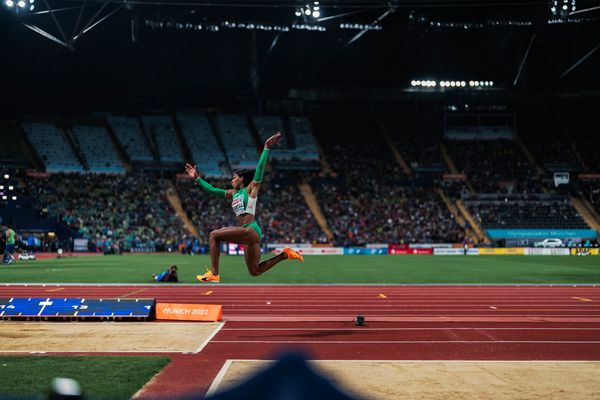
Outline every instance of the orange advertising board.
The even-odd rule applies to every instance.
[[[174,320],[197,321],[221,321],[222,317],[222,305],[208,304],[189,304],[167,303],[156,303],[156,318],[163,320]]]

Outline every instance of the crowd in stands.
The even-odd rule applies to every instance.
[[[39,209],[47,209],[48,214],[58,219],[80,237],[88,238],[93,245],[99,248],[106,246],[117,246],[122,250],[127,251],[136,247],[147,247],[161,249],[174,248],[189,235],[165,198],[166,183],[161,179],[148,175],[139,176],[135,175],[124,176],[95,174],[53,174],[46,178],[33,178],[28,181],[28,187],[32,196],[36,198]]]
[[[210,182],[219,187],[230,188],[230,177],[223,178],[229,167],[255,168],[261,143],[273,130],[288,127],[292,133],[280,149],[275,149],[270,160],[274,166],[277,151],[305,151],[318,163],[317,138],[333,174],[305,172],[303,179],[310,183],[333,235],[335,245],[361,245],[369,243],[404,243],[463,242],[466,227],[458,225],[435,188],[441,188],[450,199],[464,198],[468,208],[484,228],[523,228],[588,229],[567,198],[542,193],[553,188],[542,184],[519,142],[511,139],[477,140],[443,140],[429,120],[386,115],[381,120],[358,112],[353,115],[330,113],[315,114],[310,122],[307,117],[256,117],[250,120],[241,114],[220,114],[214,119],[195,113],[178,113],[173,117],[107,117],[110,127],[132,161],[173,161],[181,159],[180,139]],[[191,179],[162,178],[149,174],[107,175],[54,173],[48,178],[28,178],[26,186],[39,207],[81,236],[90,239],[96,247],[115,246],[125,250],[142,246],[160,249],[181,247],[197,249],[207,245],[210,231],[236,224],[229,202],[206,194]],[[294,173],[280,172],[267,175],[260,193],[256,217],[269,243],[328,243],[297,185],[298,181],[280,176]],[[590,139],[596,132],[575,126],[569,130],[561,125],[544,137],[544,128],[535,132],[545,140],[523,139],[534,159],[546,168],[551,165],[567,165],[576,159],[586,172],[600,172],[599,141]],[[75,164],[81,169],[65,132],[54,124],[25,122],[23,127],[49,172],[61,165],[68,170]],[[107,130],[102,127],[75,126],[72,133],[91,169],[117,166],[120,172],[125,172]],[[185,211],[201,236],[196,239],[187,232],[166,198],[167,180],[174,181]],[[402,172],[383,134],[384,126],[403,157],[415,171],[430,171],[436,174],[408,177]],[[443,142],[459,170],[468,180],[441,180],[441,172],[447,171],[441,148]],[[600,190],[595,180],[579,182],[581,194],[600,212]],[[112,149],[110,166],[95,158],[95,148],[108,146]],[[535,124],[524,123],[521,127],[535,129]],[[175,130],[176,125],[182,131],[179,140]],[[254,139],[251,132],[253,125],[256,130]],[[471,188],[479,197],[469,193]]]
[[[465,203],[485,229],[589,229],[589,227],[578,213],[571,203],[568,197],[561,197],[549,195],[517,195],[508,197],[502,196],[482,196],[472,195],[466,199]]]
[[[384,119],[385,126],[391,137],[394,144],[404,159],[409,165],[413,171],[418,172],[437,171],[442,172],[446,170],[440,147],[440,143],[441,137],[429,126],[423,121],[417,121],[412,119],[405,115],[400,116],[390,116]]]
[[[271,243],[322,243],[327,241],[296,186],[279,183],[268,180],[262,185],[258,200],[256,219],[261,226],[266,240]],[[210,231],[226,226],[237,225],[234,214],[230,208],[230,202],[210,195],[205,192],[193,181],[189,179],[177,180],[177,187],[184,209],[199,233],[201,243],[207,244]],[[226,188],[231,188],[230,180],[209,180],[215,187]]]
[[[537,174],[515,140],[499,139],[501,140],[447,140],[446,144],[451,156],[460,172],[466,174],[469,180],[473,185],[476,192],[487,193],[543,193],[543,186],[536,177]]]
[[[596,180],[580,180],[577,184],[578,194],[589,201],[592,206],[597,214],[600,215],[600,183]]]
[[[537,162],[546,169],[550,171],[556,170],[569,171],[580,170],[580,165],[574,150],[572,138],[570,134],[566,129],[562,128],[556,117],[546,112],[541,113],[527,112],[519,118],[519,137],[521,137]]]
[[[322,120],[319,125],[321,142],[328,160],[338,177],[334,182],[316,178],[311,182],[335,239],[336,243],[355,245],[368,243],[453,242],[463,242],[464,229],[457,224],[438,196],[432,189],[404,187],[399,184],[402,177],[399,166],[393,158],[375,121],[364,118],[357,120],[349,118],[337,118],[333,120]],[[344,141],[344,135],[352,135],[352,142]]]

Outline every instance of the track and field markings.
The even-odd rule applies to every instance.
[[[213,293],[213,291],[208,291],[204,293],[202,294],[204,295],[209,295]]]
[[[46,290],[46,292],[56,292],[65,290],[65,288],[63,287],[58,288],[50,289]]]
[[[351,341],[322,341],[316,340],[312,341],[308,340],[304,341],[272,340],[217,340],[212,343],[255,343],[278,344],[367,344],[371,345],[382,344],[454,344],[458,343],[465,344],[559,344],[563,345],[570,344],[600,344],[600,341],[569,341],[551,340],[547,341],[541,340],[533,340],[529,341],[525,340],[465,340],[408,340],[404,341],[400,340],[380,341],[374,342],[373,340]]]
[[[572,298],[574,299],[586,302],[592,302],[593,300],[587,298],[573,297]]]
[[[147,290],[146,288],[141,288],[143,289],[138,289],[120,296],[118,297],[119,299],[128,297],[129,296],[143,292]]]
[[[214,394],[221,383],[232,364],[233,360],[228,360],[230,359],[226,360],[223,366],[213,381],[208,390],[206,394],[206,397],[210,396]]]
[[[246,328],[223,328],[222,331],[337,331],[357,331],[361,332],[370,331],[441,331],[455,330],[494,331],[600,331],[600,328],[558,327],[548,327],[544,328],[534,327],[408,327],[386,328],[360,327],[362,328],[300,328],[296,327],[282,328],[271,328],[250,327]]]
[[[212,339],[223,327],[225,324],[225,322],[220,322],[218,327],[206,338],[194,352],[196,354],[201,352]]]
[[[388,297],[384,294],[378,294],[379,299],[380,298],[383,298],[384,299]]]

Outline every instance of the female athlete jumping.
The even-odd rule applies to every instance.
[[[225,241],[244,245],[244,255],[247,268],[252,276],[260,275],[285,259],[295,259],[303,261],[303,257],[297,252],[287,247],[278,255],[264,261],[260,262],[260,241],[263,235],[260,227],[255,219],[256,203],[262,179],[270,148],[281,140],[282,134],[278,132],[267,140],[253,177],[251,171],[244,169],[234,171],[233,178],[231,182],[233,189],[225,190],[214,187],[199,177],[196,167],[189,164],[185,166],[187,172],[207,193],[233,200],[231,204],[237,220],[241,226],[227,227],[212,231],[209,236],[210,246],[211,268],[204,275],[198,275],[197,279],[203,282],[220,282],[219,269],[220,242]]]

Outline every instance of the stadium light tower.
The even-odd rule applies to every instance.
[[[570,14],[576,11],[576,0],[550,0],[549,7],[550,5],[550,11],[553,17],[557,17],[563,19],[567,18]]]
[[[321,9],[319,1],[314,1],[311,3],[307,3],[302,7],[296,8],[294,11],[294,15],[298,17],[305,16],[305,18],[312,18],[316,19],[321,17]]]
[[[35,0],[2,0],[2,4],[5,8],[11,12],[15,13],[17,15],[21,15],[35,10]]]

